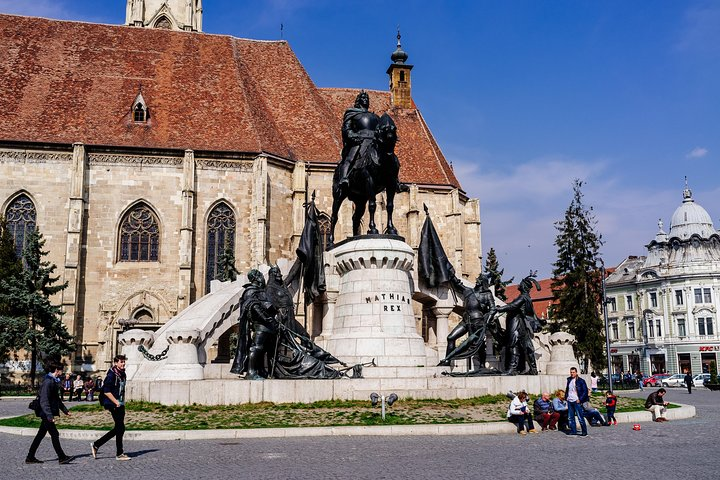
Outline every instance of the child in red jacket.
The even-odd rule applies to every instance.
[[[606,395],[605,403],[607,414],[607,419],[608,425],[617,425],[617,421],[614,415],[616,410],[617,402],[617,397],[611,392],[607,390]]]

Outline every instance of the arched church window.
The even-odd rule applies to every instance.
[[[162,29],[172,29],[172,24],[169,19],[165,16],[161,16],[156,22],[155,24],[155,28]]]
[[[325,213],[320,213],[317,218],[318,227],[320,238],[320,243],[323,251],[325,251],[327,247],[328,239],[330,233],[331,221],[330,216]]]
[[[159,223],[153,211],[145,203],[139,203],[127,212],[122,220],[120,228],[120,250],[119,261],[139,262],[148,261],[158,261],[159,257]]]
[[[399,78],[400,82],[404,82],[405,80],[405,73],[404,71],[400,71]]]
[[[210,285],[211,281],[221,277],[223,265],[220,264],[222,260],[229,261],[234,259],[235,249],[234,247],[236,223],[235,216],[233,211],[228,204],[221,202],[212,209],[208,217],[207,226],[206,281],[205,289],[206,293],[210,291]],[[226,254],[227,258],[223,258]]]
[[[31,199],[25,194],[20,194],[8,206],[5,215],[8,230],[13,239],[17,258],[20,258],[30,233],[36,229],[36,211],[35,206]]]

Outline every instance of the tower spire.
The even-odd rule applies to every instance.
[[[391,100],[392,106],[402,108],[413,108],[411,93],[411,83],[410,74],[413,66],[406,64],[409,55],[402,49],[400,28],[398,25],[397,32],[397,44],[396,49],[391,55],[392,63],[386,72],[390,78],[390,83]]]
[[[692,191],[689,189],[687,176],[685,176],[685,187],[683,191],[683,200],[686,201],[693,201],[692,198]]]

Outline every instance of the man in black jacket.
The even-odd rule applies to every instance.
[[[685,371],[684,382],[688,390],[688,394],[692,394],[692,386],[694,386],[693,382],[693,378],[688,369]]]
[[[44,463],[35,457],[36,452],[41,442],[47,433],[50,433],[52,444],[55,451],[58,456],[58,460],[60,464],[66,464],[70,462],[73,457],[66,455],[61,446],[59,439],[59,433],[55,424],[55,418],[59,416],[60,411],[69,416],[70,413],[61,400],[59,393],[59,378],[62,374],[62,366],[53,363],[48,369],[48,373],[44,378],[38,393],[39,407],[36,411],[36,416],[41,417],[41,425],[32,443],[25,461],[28,464]]]
[[[120,461],[130,460],[130,457],[124,453],[123,442],[123,437],[125,430],[125,394],[126,376],[125,372],[126,362],[126,356],[122,355],[116,355],[113,360],[113,366],[108,372],[103,384],[101,396],[101,403],[105,409],[111,413],[114,423],[114,427],[102,437],[91,444],[91,453],[93,458],[97,458],[98,449],[113,437],[116,439],[116,459]]]

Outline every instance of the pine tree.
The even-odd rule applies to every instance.
[[[41,233],[36,230],[29,235],[22,257],[24,268],[19,275],[3,280],[0,298],[0,302],[7,304],[17,317],[23,317],[24,330],[19,347],[31,351],[31,382],[34,387],[37,360],[39,355],[43,361],[59,361],[61,357],[74,351],[73,339],[62,322],[62,310],[60,306],[51,304],[50,297],[67,288],[67,282],[56,286],[59,276],[53,276],[57,266],[42,259],[49,252],[41,250],[45,243]]]
[[[502,278],[505,270],[500,268],[494,248],[491,248],[487,255],[485,267],[485,272],[489,278],[489,284],[494,287],[495,296],[502,301],[507,301],[507,297],[505,291],[506,286],[512,283],[514,277],[504,282]]]
[[[20,313],[14,310],[9,302],[0,295],[0,362],[6,361],[11,351],[21,348],[24,333],[27,328],[27,321]],[[16,255],[14,241],[4,218],[0,217],[0,281],[16,278],[22,273],[22,263]],[[0,292],[6,291],[0,282]]]
[[[566,211],[564,220],[554,223],[558,233],[555,242],[558,253],[557,260],[554,264],[552,290],[557,302],[552,307],[552,315],[563,329],[574,335],[576,339],[575,352],[578,357],[583,357],[588,360],[594,369],[600,370],[604,367],[606,359],[604,329],[604,324],[601,318],[602,290],[599,250],[603,243],[601,235],[595,231],[596,221],[591,207],[587,208],[583,203],[582,187],[585,182],[575,179],[573,189],[574,193],[572,202]]]

